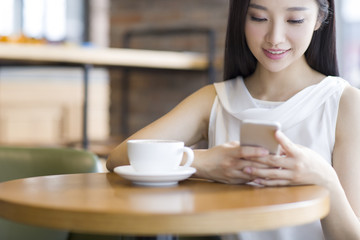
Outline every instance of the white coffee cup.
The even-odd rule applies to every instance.
[[[160,140],[140,139],[138,140],[129,140],[127,143],[127,148],[130,164],[136,171],[141,172],[153,173],[158,172],[166,172],[173,171],[179,168],[180,165],[183,158],[184,151],[187,155],[186,162],[183,166],[187,167],[190,166],[194,158],[194,154],[192,149],[184,146],[184,142],[172,140]]]

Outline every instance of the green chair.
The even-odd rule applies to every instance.
[[[16,179],[30,177],[50,175],[65,174],[98,172],[98,156],[86,151],[64,148],[36,148],[14,147],[0,147],[0,182]],[[67,231],[63,231],[45,228],[30,226],[10,221],[0,218],[0,239],[9,240],[63,240],[68,239],[69,234]]]

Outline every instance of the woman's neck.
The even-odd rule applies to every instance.
[[[259,63],[253,75],[249,76],[245,81],[245,85],[252,96],[257,99],[271,101],[285,101],[290,98],[297,93],[307,87],[311,85],[319,83],[326,76],[314,70],[308,65],[304,59],[305,63],[300,63],[296,65],[290,66],[282,71],[278,72],[271,72],[263,68]]]

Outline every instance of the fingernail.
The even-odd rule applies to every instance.
[[[244,170],[244,172],[251,174],[252,171],[250,167],[245,167]]]
[[[282,137],[284,134],[279,130],[278,129],[275,133],[276,136]]]
[[[263,155],[268,155],[269,153],[270,152],[266,149],[262,148],[260,150],[260,154]]]

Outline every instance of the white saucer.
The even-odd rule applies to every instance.
[[[192,174],[196,172],[196,169],[191,167],[183,167],[181,166],[176,170],[170,172],[158,173],[143,173],[135,171],[132,166],[128,165],[129,166],[121,166],[114,168],[114,172],[126,179],[131,180],[135,185],[150,186],[168,186],[177,185],[179,181],[189,178]]]

